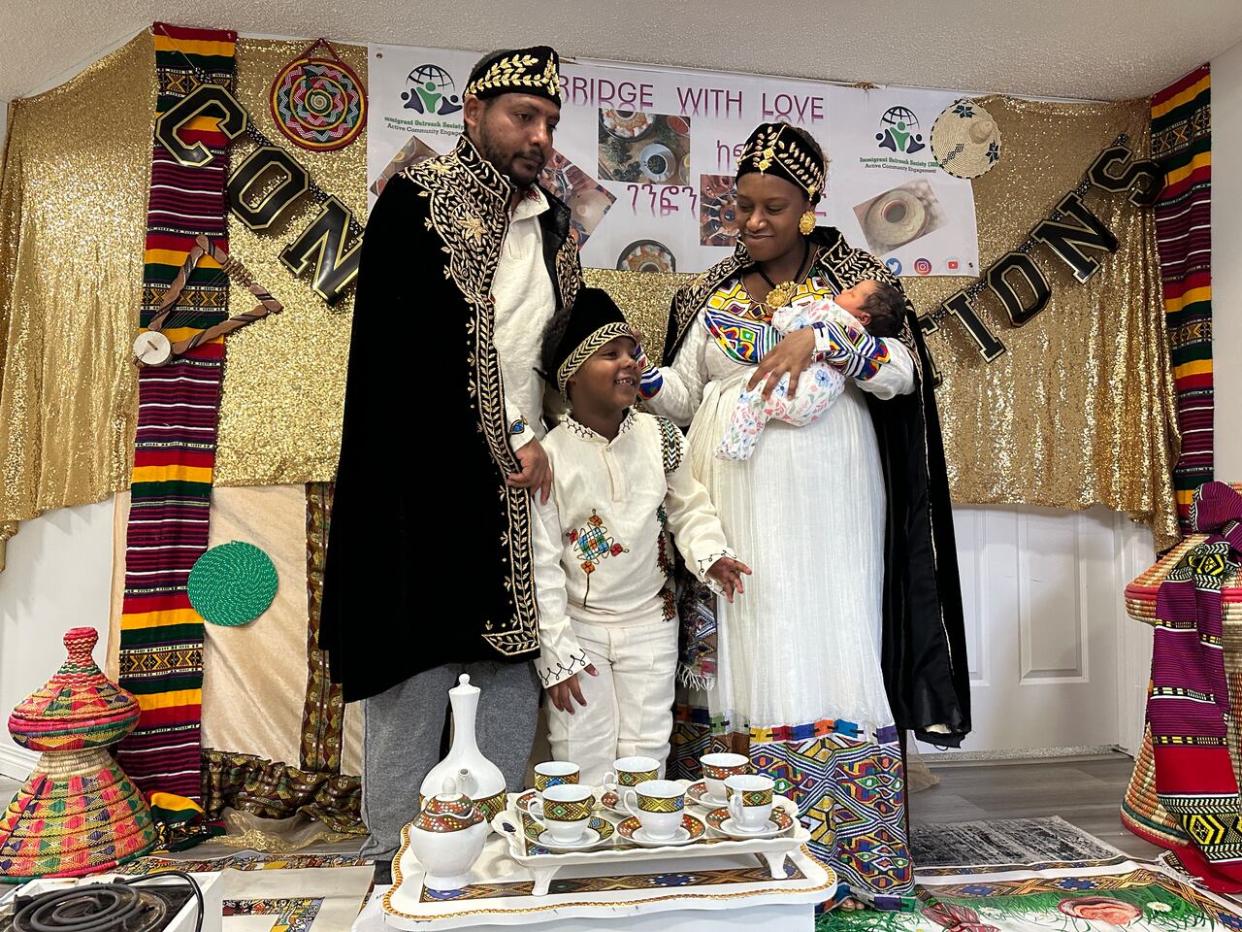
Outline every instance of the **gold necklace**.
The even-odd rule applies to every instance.
[[[763,302],[757,302],[752,298],[753,305],[746,312],[756,320],[768,320],[775,311],[788,305],[797,294],[801,282],[809,272],[811,253],[810,243],[806,240],[803,260],[797,280],[790,280],[775,284],[758,263],[754,266],[770,289]]]

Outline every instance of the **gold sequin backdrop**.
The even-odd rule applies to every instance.
[[[1053,296],[1047,307],[1021,329],[1011,326],[998,300],[988,291],[975,307],[1009,351],[991,364],[983,361],[962,328],[951,321],[927,341],[945,380],[937,392],[954,501],[975,504],[1021,503],[1079,509],[1101,503],[1151,525],[1158,548],[1179,538],[1171,474],[1178,444],[1172,375],[1164,326],[1153,211],[1136,209],[1124,196],[1095,192],[1086,196],[1087,207],[1118,237],[1120,248],[1087,284],[1079,284],[1045,246],[1031,254],[1050,282]],[[1032,227],[1077,185],[1094,158],[1123,131],[1139,157],[1148,154],[1148,100],[1103,104],[1061,104],[992,97],[979,100],[999,124],[1003,140],[1002,161],[974,184],[981,264],[984,268],[1024,241]],[[919,312],[924,314],[963,285],[960,279],[904,279]]]
[[[129,359],[142,292],[145,221],[155,95],[152,40],[144,33],[56,89],[12,104],[0,196],[0,522],[24,520],[51,509],[100,500],[128,484],[136,399],[136,376]]]
[[[0,202],[0,378],[0,522],[25,519],[52,508],[98,500],[127,485],[136,385],[128,357],[139,299],[154,82],[150,39],[145,33],[58,89],[15,105]],[[1076,508],[1102,503],[1152,525],[1160,544],[1177,536],[1169,467],[1176,447],[1170,374],[1161,311],[1151,215],[1131,208],[1123,197],[1092,194],[1087,203],[1119,237],[1123,247],[1086,286],[1038,250],[1036,259],[1052,280],[1054,297],[1047,309],[1020,330],[1009,326],[992,298],[979,301],[980,312],[1010,351],[987,365],[952,323],[928,340],[946,380],[938,392],[954,499],[961,503],[1025,503]],[[336,465],[351,299],[331,309],[278,261],[278,251],[314,214],[308,201],[275,232],[257,235],[230,221],[230,250],[284,303],[285,312],[230,336],[215,479],[221,485],[256,485],[329,480]],[[985,265],[1016,245],[1077,181],[1096,154],[1122,130],[1140,150],[1147,142],[1147,101],[1092,105],[1047,104],[988,97],[983,103],[1000,123],[1006,145],[1001,164],[974,184],[982,261]],[[365,211],[365,137],[336,153],[312,153],[291,147],[272,125],[265,95],[272,77],[306,43],[242,39],[237,48],[237,95],[269,139],[291,151],[320,185],[362,217]],[[662,338],[669,297],[680,277],[597,271],[587,277],[611,290],[657,347]],[[906,279],[919,311],[926,312],[964,283],[963,279]],[[374,352],[379,358],[401,349],[414,322],[393,320],[376,329]],[[366,80],[365,49],[338,45],[339,54]],[[234,288],[232,309],[248,306],[249,294]],[[234,164],[253,147],[247,140],[234,148]]]

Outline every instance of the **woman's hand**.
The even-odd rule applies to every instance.
[[[573,704],[575,699],[580,706],[586,707],[587,703],[581,689],[578,678],[581,674],[576,674],[547,688],[549,699],[556,708],[571,715],[575,714]],[[598,672],[592,663],[585,668],[584,672],[592,676],[597,676]]]
[[[764,399],[768,399],[785,374],[789,375],[787,397],[794,398],[800,376],[811,364],[815,348],[815,336],[812,328],[808,327],[787,334],[763,357],[747,385],[747,390],[752,390],[766,381],[762,392]]]
[[[740,561],[730,557],[722,557],[709,568],[706,575],[719,585],[728,602],[732,603],[734,599],[734,593],[745,593],[743,575],[752,575],[752,570],[745,564]]]

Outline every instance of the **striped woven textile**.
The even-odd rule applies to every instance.
[[[1177,817],[1191,842],[1177,847],[1178,856],[1187,869],[1215,892],[1242,893],[1242,802],[1229,748],[1230,691],[1226,671],[1221,591],[1224,580],[1237,574],[1242,541],[1242,495],[1224,483],[1209,482],[1197,489],[1191,511],[1195,531],[1207,533],[1206,539],[1183,557],[1160,585],[1157,602],[1151,680],[1147,710],[1154,761],[1156,792],[1164,811]]]
[[[1214,404],[1211,311],[1211,140],[1209,68],[1206,64],[1152,97],[1151,154],[1164,170],[1167,184],[1155,208],[1164,302],[1173,363],[1182,449],[1173,476],[1182,531],[1189,531],[1188,518],[1193,492],[1198,486],[1213,479],[1213,408]]]
[[[1170,813],[1162,803],[1156,788],[1156,767],[1151,728],[1148,724],[1122,805],[1121,821],[1133,833],[1159,846],[1179,850],[1191,844],[1191,838],[1179,817]],[[1229,697],[1229,711],[1226,743],[1234,773],[1242,773],[1242,739],[1239,735],[1239,724],[1242,720],[1242,575],[1235,569],[1222,576],[1220,582],[1222,634],[1222,656]],[[1192,552],[1208,541],[1209,534],[1194,533],[1187,536],[1125,587],[1125,605],[1130,618],[1158,626],[1157,607],[1161,586]],[[1242,494],[1242,482],[1231,487]]]
[[[201,801],[200,714],[202,687],[203,621],[190,605],[185,585],[191,568],[207,548],[211,489],[224,359],[223,338],[197,346],[163,367],[139,370],[139,406],[126,551],[126,574],[121,626],[120,683],[138,698],[141,711],[138,726],[118,748],[122,767],[144,792]],[[199,116],[181,132],[186,142],[200,141],[213,153],[210,163],[196,168],[180,166],[158,142],[153,149],[141,325],[146,326],[181,270],[198,234],[205,234],[226,251],[228,141],[212,116]],[[157,23],[153,28],[158,86],[157,113],[164,113],[196,87],[201,74],[214,83],[232,84],[236,33],[228,31],[181,28]],[[174,343],[227,318],[228,279],[217,262],[205,255],[190,272],[163,331]]]

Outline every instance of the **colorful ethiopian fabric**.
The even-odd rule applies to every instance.
[[[207,548],[211,491],[224,360],[224,340],[218,339],[198,345],[162,367],[139,370],[139,407],[126,544],[126,574],[121,626],[120,683],[137,696],[142,711],[137,728],[119,747],[119,761],[144,792],[183,798],[188,812],[201,797],[200,716],[202,689],[203,621],[191,606],[185,586],[192,566]],[[199,116],[180,133],[187,143],[201,142],[213,156],[203,167],[183,167],[158,143],[153,145],[141,324],[145,327],[180,273],[197,236],[206,234],[219,249],[227,251],[227,139],[212,116]],[[157,113],[165,113],[203,80],[228,86],[233,81],[235,32],[181,28],[157,23],[153,28],[158,86]],[[228,318],[228,279],[218,263],[206,254],[189,273],[163,332],[175,343]]]
[[[1189,529],[1189,509],[1194,489],[1213,478],[1214,457],[1211,280],[1211,139],[1209,68],[1206,64],[1152,97],[1151,155],[1165,171],[1165,187],[1155,207],[1158,247],[1182,441],[1181,454],[1172,474],[1183,531]]]
[[[669,772],[672,778],[690,779],[700,777],[698,759],[706,753],[729,751],[748,755],[756,772],[774,779],[777,792],[793,799],[811,836],[810,847],[818,858],[833,867],[855,896],[879,908],[898,908],[913,888],[914,866],[909,852],[905,818],[906,793],[904,771],[897,730],[890,726],[869,737],[853,722],[829,721],[765,728],[751,727],[746,734],[731,729],[725,718],[712,719],[704,705],[695,702],[677,707]]]
[[[1180,820],[1166,811],[1156,790],[1156,774],[1152,737],[1148,726],[1136,757],[1134,768],[1121,805],[1120,820],[1130,832],[1160,847],[1178,849],[1190,844],[1190,840]],[[1238,745],[1234,715],[1230,720],[1230,752],[1236,762]],[[1242,690],[1231,690],[1232,701],[1236,707]]]
[[[1187,878],[1164,864],[1136,861],[1121,857],[1080,861],[1056,861],[1031,864],[920,869],[917,874],[915,896],[908,910],[888,913],[830,907],[816,918],[816,932],[1085,932],[1225,932],[1242,929],[1242,911],[1237,904],[1199,889]]]
[[[754,304],[740,277],[721,287],[709,297],[703,310],[704,324],[712,338],[728,358],[743,364],[757,364],[779,341],[782,334],[766,319],[756,319],[751,312]],[[812,276],[800,284],[795,299],[798,303],[831,299],[834,293],[829,283],[820,276]]]
[[[1237,570],[1242,550],[1242,495],[1224,483],[1208,482],[1195,491],[1190,514],[1193,530],[1209,533],[1205,541],[1187,552],[1159,589],[1147,718],[1151,733],[1158,798],[1166,811],[1178,819],[1193,844],[1176,847],[1179,856],[1188,870],[1218,892],[1242,892],[1242,802],[1229,750],[1230,693],[1225,670],[1221,598],[1222,581]]]

